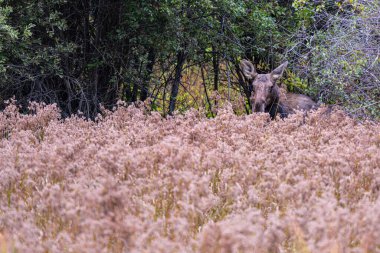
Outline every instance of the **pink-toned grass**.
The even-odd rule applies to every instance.
[[[21,115],[13,102],[0,115],[0,252],[179,252],[319,252],[380,252],[380,123],[358,122],[338,111],[328,114],[323,108],[305,117],[301,112],[283,120],[269,121],[266,114],[254,114],[246,116],[235,116],[229,106],[220,110],[216,118],[208,119],[195,111],[165,119],[155,112],[150,113],[135,107],[119,107],[113,112],[105,112],[94,122],[75,116],[62,120],[56,107],[52,105],[31,104],[31,114]]]

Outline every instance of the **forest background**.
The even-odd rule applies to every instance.
[[[346,0],[337,1],[325,0],[217,0],[79,0],[51,0],[47,1],[15,0],[0,0],[0,102],[14,97],[21,105],[27,105],[29,100],[48,103],[56,103],[65,117],[79,111],[87,117],[94,118],[102,107],[113,108],[119,100],[130,103],[142,100],[148,106],[164,115],[171,114],[176,110],[183,112],[190,108],[202,109],[208,116],[214,116],[216,109],[227,101],[231,103],[236,114],[250,113],[249,98],[251,91],[240,72],[239,63],[241,59],[252,59],[261,73],[266,73],[287,59],[290,63],[283,81],[289,91],[306,94],[321,103],[342,105],[350,115],[375,118],[380,118],[380,1]]]

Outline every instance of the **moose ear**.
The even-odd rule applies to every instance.
[[[281,77],[282,77],[284,71],[288,64],[287,60],[286,62],[282,64],[271,72],[271,75],[274,80],[276,80]]]
[[[242,60],[240,64],[241,69],[244,75],[247,79],[254,79],[257,75],[257,74],[256,70],[254,66],[250,61],[246,60]]]

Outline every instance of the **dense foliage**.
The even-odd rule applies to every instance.
[[[250,87],[245,84],[237,65],[241,58],[255,59],[260,71],[268,71],[286,59],[292,61],[285,82],[290,89],[311,95],[314,99],[324,102],[341,104],[353,113],[379,117],[379,2],[374,0],[319,1],[303,0],[260,0],[254,1],[238,0],[208,1],[154,0],[86,0],[82,1],[64,0],[42,1],[20,0],[0,0],[0,101],[14,97],[26,106],[28,100],[57,103],[65,116],[79,111],[90,117],[95,117],[99,111],[101,102],[106,108],[112,108],[119,99],[129,102],[149,99],[153,109],[165,113],[203,107],[209,115],[214,115],[213,107],[219,107],[216,97],[223,101],[229,100],[234,106],[235,112],[249,112]]]
[[[34,103],[29,106],[31,115],[20,114],[13,102],[0,115],[0,246],[1,252],[32,252],[36,253],[69,252],[233,252],[293,252],[370,253],[380,251],[380,123],[358,122],[338,111],[330,113],[323,108],[306,116],[300,113],[283,120],[270,121],[267,114],[235,115],[230,107],[222,108],[214,119],[207,119],[204,114],[192,110],[183,115],[164,118],[157,112],[149,113],[142,107],[117,107],[114,112],[104,111],[95,122],[76,116],[62,120],[55,105],[43,106]]]

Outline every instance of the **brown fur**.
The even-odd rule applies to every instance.
[[[252,63],[244,59],[241,63],[241,68],[244,75],[247,79],[252,87],[251,102],[253,112],[268,112],[274,119],[279,112],[281,117],[287,117],[289,113],[293,113],[297,110],[302,110],[307,111],[317,107],[317,104],[309,97],[301,94],[289,93],[280,88],[281,87],[275,83],[282,75],[288,63],[286,62],[268,74],[257,74],[257,73]]]

